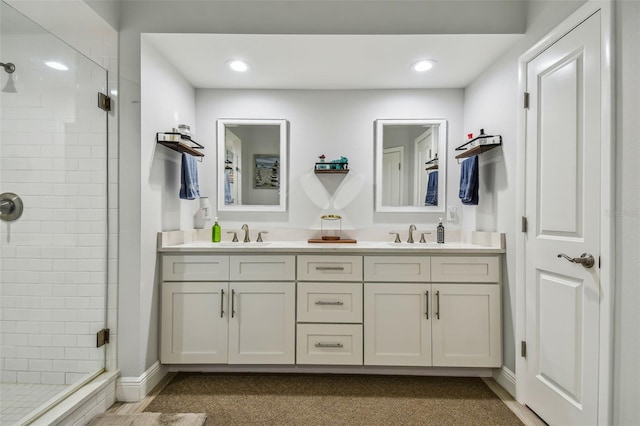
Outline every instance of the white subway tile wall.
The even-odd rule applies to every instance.
[[[17,222],[0,224],[0,379],[2,383],[60,385],[72,384],[103,368],[106,347],[96,348],[96,333],[107,324],[107,266],[115,263],[117,252],[111,250],[107,254],[108,230],[108,213],[107,191],[118,182],[107,177],[107,163],[117,164],[117,159],[107,149],[107,113],[97,108],[97,92],[107,90],[107,72],[69,49],[60,52],[59,41],[47,35],[3,35],[3,57],[11,57],[16,66],[16,85],[19,93],[2,93],[0,131],[0,192],[14,192],[24,200],[24,213]],[[69,67],[68,73],[48,69],[41,62],[27,59],[50,57],[52,53],[61,55]]]

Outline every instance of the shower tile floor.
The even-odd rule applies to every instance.
[[[0,383],[0,426],[4,426],[17,425],[19,421],[36,410],[39,407],[60,393],[68,386],[64,385],[23,384],[7,383]]]

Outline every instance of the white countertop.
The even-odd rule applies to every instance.
[[[198,238],[203,236],[203,232],[195,231],[174,231],[159,233],[158,240],[158,251],[164,253],[181,253],[185,252],[196,253],[259,253],[263,254],[276,253],[343,253],[388,254],[398,253],[407,254],[498,254],[506,252],[504,245],[504,234],[488,233],[484,235],[465,235],[463,230],[458,232],[461,241],[455,241],[439,244],[431,242],[425,243],[396,243],[389,241],[359,241],[355,243],[310,243],[298,240],[286,240],[244,243],[226,241],[215,243]],[[457,235],[453,232],[450,236]]]

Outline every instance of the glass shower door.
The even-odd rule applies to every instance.
[[[98,92],[107,93],[107,71],[2,2],[0,8],[0,69],[0,185],[2,217],[0,224],[0,425],[25,424],[79,386],[105,369],[105,347],[96,347],[97,334],[106,325],[107,262],[107,113],[98,107]],[[16,70],[8,73],[7,63],[13,64]],[[21,214],[17,217],[20,200],[23,207]]]

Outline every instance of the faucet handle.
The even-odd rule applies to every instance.
[[[430,232],[422,232],[421,234],[421,238],[419,242],[422,243],[426,243],[426,240],[424,236],[426,235],[430,235],[432,233]]]
[[[396,236],[394,241],[395,243],[399,243],[401,242],[400,238],[399,233],[395,232],[389,232],[390,235],[394,235],[395,233],[395,237]]]
[[[258,231],[258,235],[256,241],[257,242],[263,242],[262,238],[262,234],[267,234],[270,232],[266,231],[260,231],[259,233]]]
[[[236,231],[227,231],[227,234],[233,234],[233,237],[232,242],[238,242],[237,233]]]

